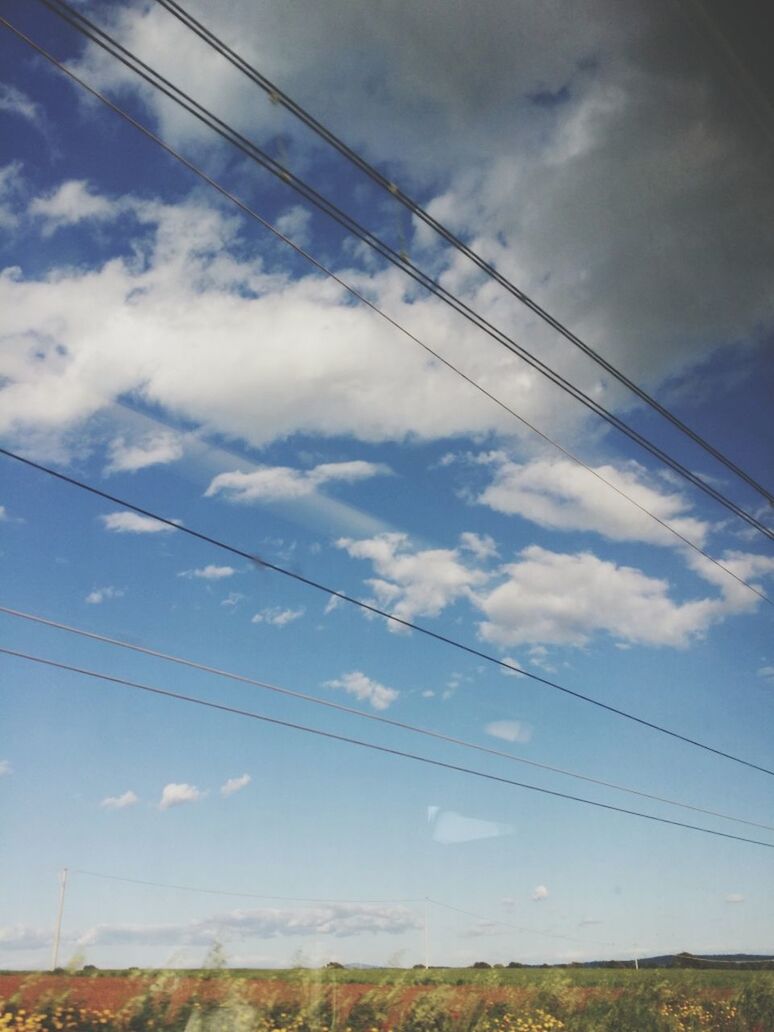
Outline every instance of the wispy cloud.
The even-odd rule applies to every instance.
[[[384,465],[359,460],[355,461],[321,464],[311,469],[303,470],[282,466],[262,466],[249,473],[238,471],[222,473],[214,478],[205,492],[205,498],[221,494],[231,501],[240,502],[293,500],[314,495],[321,486],[335,482],[350,483],[391,473],[390,469]]]
[[[40,106],[21,90],[9,84],[0,83],[0,111],[19,116],[36,125],[40,125],[43,120],[43,114]]]
[[[325,682],[325,687],[342,690],[361,701],[368,701],[375,710],[386,710],[399,696],[399,692],[380,683],[368,677],[359,670],[343,674],[340,678]]]
[[[634,540],[669,546],[679,545],[680,541],[641,509],[646,509],[699,546],[704,546],[709,528],[708,524],[688,514],[690,501],[675,491],[667,492],[635,462],[619,468],[608,465],[597,467],[592,473],[567,459],[539,459],[523,464],[511,461],[502,451],[480,456],[479,461],[494,467],[494,480],[476,500],[498,512],[520,516],[542,526],[565,531],[590,531],[615,540]],[[612,485],[615,490],[600,482],[600,478]],[[634,499],[640,510],[627,499]]]
[[[317,935],[341,938],[365,934],[398,934],[421,927],[417,915],[403,905],[345,904],[326,904],[317,906],[291,909],[271,908],[232,911],[201,920],[175,924],[101,924],[83,932],[77,940],[79,946],[135,944],[160,945],[210,945],[216,941],[237,941],[250,938],[271,939],[280,936],[300,936]]]
[[[13,773],[13,769],[11,763],[6,759],[2,759],[4,760],[0,760],[0,776],[9,775]]]
[[[549,889],[543,884],[536,886],[531,895],[531,899],[536,902],[540,902],[543,901],[549,897]]]
[[[88,604],[98,605],[107,600],[123,597],[125,593],[125,589],[120,589],[113,586],[107,586],[99,588],[95,588],[86,596],[85,601]]]
[[[245,600],[247,596],[238,592],[231,592],[221,601],[220,605],[226,607],[236,607],[240,602]]]
[[[730,893],[725,898],[725,902],[729,904],[742,904],[745,900],[745,896],[741,894],[737,893]]]
[[[51,932],[20,924],[0,927],[0,949],[17,950],[34,950],[49,945],[52,938]]]
[[[29,207],[29,215],[43,219],[43,235],[52,235],[58,228],[77,224],[86,220],[102,220],[114,218],[125,207],[119,202],[115,202],[93,191],[85,180],[71,180],[64,183],[51,193],[33,200]]]
[[[181,435],[168,431],[148,435],[135,442],[129,442],[123,437],[115,438],[110,445],[110,460],[105,469],[105,473],[128,472],[135,472],[153,465],[168,464],[181,458],[184,452]]]
[[[159,810],[165,810],[178,805],[197,802],[203,797],[203,793],[195,786],[185,783],[169,783],[164,787],[159,804]]]
[[[170,532],[175,528],[152,518],[128,511],[123,511],[104,515],[100,517],[107,530],[118,533],[152,534]]]
[[[134,791],[128,790],[121,795],[114,797],[106,797],[100,802],[100,807],[110,810],[121,810],[136,804],[140,800]]]
[[[233,576],[237,571],[231,566],[219,566],[210,564],[204,567],[182,571],[178,574],[179,577],[191,579],[220,580]]]
[[[220,792],[223,797],[228,797],[246,787],[252,780],[249,774],[245,773],[237,777],[230,778],[220,787]]]
[[[305,612],[305,608],[291,609],[292,608],[283,609],[274,607],[265,609],[255,614],[252,618],[251,622],[255,624],[266,623],[278,627],[283,627],[292,622],[302,617]]]

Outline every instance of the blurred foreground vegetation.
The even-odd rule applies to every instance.
[[[280,971],[215,970],[195,971],[87,971],[59,974],[19,973],[0,975],[0,1032],[144,1032],[149,1029],[165,1032],[701,1032],[774,1032],[774,973],[737,970],[558,968],[428,969],[295,969]]]

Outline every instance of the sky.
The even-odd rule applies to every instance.
[[[104,966],[201,965],[217,942],[232,965],[554,962],[681,951],[774,953],[772,775],[693,746],[506,668],[515,667],[764,768],[773,768],[774,647],[771,635],[772,543],[580,405],[85,40],[41,5],[10,0],[3,14],[439,355],[539,430],[542,438],[329,278],[3,29],[0,51],[0,446],[256,557],[246,559],[0,456],[0,606],[304,694],[300,699],[0,612],[0,647],[479,772],[471,774],[0,654],[0,969],[49,967],[62,868],[69,869],[59,962]],[[191,12],[587,343],[765,486],[772,485],[774,121],[753,32],[736,35],[712,4],[660,2],[478,3],[190,3]],[[771,512],[761,495],[639,401],[198,40],[156,2],[78,3],[78,8],[559,373],[766,524]],[[500,660],[506,667],[390,622],[266,567],[262,559]],[[750,839],[758,845],[656,822],[513,785],[512,781]],[[623,792],[611,784],[751,822],[746,824]],[[498,753],[420,735],[409,724]]]

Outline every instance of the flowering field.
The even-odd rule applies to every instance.
[[[283,972],[157,972],[0,975],[0,1032],[138,1032],[151,1028],[163,1032],[439,1032],[733,1032],[774,1032],[774,973],[697,971],[522,970],[471,974],[450,969],[443,971],[305,971]]]

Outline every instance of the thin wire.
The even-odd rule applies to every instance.
[[[255,563],[260,567],[280,574],[328,595],[349,603],[401,626],[410,629],[502,668],[519,674],[548,687],[691,745],[774,777],[774,771],[686,736],[555,682],[486,652],[379,608],[372,604],[355,598],[296,572],[270,562],[250,553],[115,496],[84,482],[0,447],[0,454],[19,462],[71,485],[145,516],[173,529]]]
[[[509,922],[501,921],[470,912],[428,897],[387,899],[353,899],[279,896],[206,888],[125,877],[82,869],[68,868],[70,873],[125,883],[151,887],[228,897],[288,902],[346,904],[413,904],[426,902],[447,910],[514,929],[524,933],[588,944],[610,946],[615,944],[611,942],[577,938],[531,928],[521,927]]]
[[[346,904],[401,904],[422,902],[422,899],[353,899],[280,896],[206,888],[130,878],[81,869],[67,868],[72,873],[108,880],[153,887],[213,895],[240,898],[288,902]]]
[[[466,244],[379,171],[233,50],[174,0],[155,0],[164,8],[269,95],[273,103],[280,104],[420,219],[561,335],[579,349],[650,406],[763,496],[770,504],[774,504],[774,495],[701,436],[685,424],[672,412],[641,388],[503,275],[471,247]]]
[[[203,672],[331,709],[508,760],[669,805],[773,832],[774,826],[733,816],[717,811],[670,799],[516,755],[512,753],[475,743],[436,731],[286,688],[143,646],[90,631],[37,615],[0,605],[0,613],[110,645],[119,647]]]
[[[527,928],[505,921],[493,918],[473,912],[427,897],[427,902],[443,909],[468,917],[509,928],[523,933],[534,934],[572,942],[605,946],[614,946],[615,942],[585,939],[554,933]]]
[[[379,238],[256,145],[149,66],[84,16],[74,11],[62,0],[38,0],[64,21],[196,118],[332,218],[349,232],[357,237],[469,321],[624,434],[670,468],[773,541],[774,531],[706,481],[686,467],[528,351],[497,327]]]
[[[212,545],[323,593],[349,603],[401,626],[410,629],[502,668],[519,674],[548,687],[696,747],[769,775],[774,776],[774,771],[688,737],[543,677],[527,669],[517,666],[474,647],[383,610],[372,604],[355,598],[312,579],[205,534],[129,502],[84,482],[1,447],[0,454],[87,492],[154,520],[170,528]]]
[[[774,606],[774,602],[758,587],[748,582],[607,479],[597,470],[539,429],[407,329],[267,220],[157,136],[149,129],[73,73],[49,53],[0,16],[0,22],[70,78],[195,174],[224,197],[234,204],[359,301],[514,418],[527,428],[641,511],[689,547],[768,604]]]
[[[774,844],[646,813],[518,781],[478,770],[394,748],[238,708],[165,689],[155,687],[19,651],[0,647],[0,653],[34,663],[120,685],[177,701],[185,702],[317,736],[452,771],[566,800],[580,803],[609,811],[727,839],[774,849]]]

